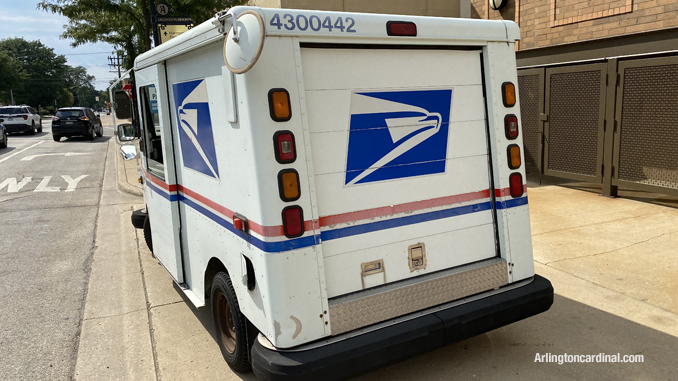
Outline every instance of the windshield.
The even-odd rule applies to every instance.
[[[11,114],[9,115],[18,114],[25,114],[26,112],[25,110],[21,108],[16,107],[14,108],[0,108],[0,114]]]
[[[59,110],[56,115],[57,118],[62,119],[77,119],[82,116],[84,116],[84,114],[82,110]]]

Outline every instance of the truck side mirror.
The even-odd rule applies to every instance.
[[[116,119],[132,119],[132,103],[129,95],[126,91],[120,90],[116,90],[114,93],[114,100],[113,107]]]
[[[129,123],[125,123],[117,126],[116,131],[116,138],[121,145],[123,142],[129,142],[133,141],[137,139],[135,132],[134,126]]]

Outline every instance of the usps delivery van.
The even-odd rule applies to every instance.
[[[554,297],[550,281],[534,274],[514,47],[520,31],[513,22],[242,7],[235,7],[136,58],[133,71],[138,128],[141,132],[139,163],[143,179],[145,210],[134,213],[134,226],[143,228],[151,250],[196,307],[211,307],[219,346],[227,363],[236,371],[252,369],[260,379],[336,379],[354,376],[488,331],[548,310]],[[122,125],[119,137],[134,129]]]

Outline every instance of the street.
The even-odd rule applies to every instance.
[[[66,379],[73,372],[84,299],[86,293],[94,241],[104,165],[111,133],[90,142],[84,138],[70,138],[58,143],[52,140],[49,120],[43,120],[43,132],[32,135],[14,134],[9,137],[7,148],[0,150],[0,219],[3,223],[0,250],[1,320],[0,345],[3,349],[0,362],[0,372],[4,379]]]
[[[74,137],[55,144],[51,139],[48,122],[43,122],[44,133],[34,136],[10,135],[10,147],[0,154],[0,217],[4,223],[0,242],[2,298],[0,342],[3,349],[0,370],[3,379],[30,379],[255,380],[253,373],[235,374],[226,366],[213,336],[213,324],[209,308],[195,309],[146,247],[142,233],[130,225],[130,212],[143,206],[143,198],[118,191],[121,160],[116,164],[118,149],[112,138],[111,119],[104,117],[105,136],[92,141]],[[466,379],[512,380],[571,379],[675,379],[678,375],[672,365],[678,345],[675,293],[659,286],[675,283],[673,273],[655,270],[656,279],[645,279],[642,275],[654,262],[670,269],[676,262],[665,248],[675,246],[677,233],[671,229],[678,217],[676,209],[629,200],[603,198],[580,190],[537,185],[530,189],[536,272],[552,280],[556,293],[553,307],[543,314],[361,376],[359,380],[433,380]],[[642,363],[548,363],[535,361],[535,355],[595,355],[599,354],[644,355]],[[598,229],[597,236],[619,235],[619,229],[644,223],[646,228],[631,235],[617,248],[602,248],[586,233]],[[595,217],[596,221],[563,223],[557,212],[567,205]],[[574,242],[588,242],[573,255],[563,245],[572,234]],[[610,249],[616,262],[613,279],[598,267],[608,268]],[[637,263],[636,256],[653,251],[652,263]],[[553,196],[568,201],[561,207],[550,207]],[[607,215],[595,214],[598,208],[612,208]],[[641,275],[624,269],[633,265]],[[136,166],[132,160],[124,168]]]

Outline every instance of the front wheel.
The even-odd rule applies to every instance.
[[[89,136],[90,141],[95,139],[95,131],[94,126],[91,130],[91,132]]]
[[[33,121],[31,125],[31,128],[29,132],[30,135],[35,135],[36,131],[35,133],[35,122]]]
[[[100,126],[100,128],[98,132],[96,134],[97,137],[102,137],[103,135],[103,127]]]
[[[153,256],[153,248],[151,231],[150,218],[147,216],[144,222],[143,229],[144,238],[147,245]]]
[[[38,126],[37,132],[39,133],[43,132],[42,122],[40,120],[39,128]]]
[[[0,143],[0,148],[6,148],[8,144],[8,140],[7,135],[6,133],[3,133],[3,138],[1,142]]]
[[[213,279],[210,299],[217,340],[223,356],[226,362],[233,371],[240,372],[248,372],[251,368],[247,335],[247,320],[244,315],[240,312],[238,303],[232,283],[227,273],[219,271]]]

